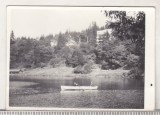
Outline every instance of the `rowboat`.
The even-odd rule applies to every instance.
[[[98,86],[61,86],[61,90],[97,90],[98,88]]]

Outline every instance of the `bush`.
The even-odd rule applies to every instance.
[[[27,63],[27,65],[26,63],[24,67],[27,68],[32,68],[33,66],[33,64]]]
[[[88,63],[84,65],[84,73],[87,74],[91,72],[92,70],[92,64],[90,63]]]
[[[46,66],[46,63],[40,62],[40,67],[43,68]]]
[[[111,69],[115,70],[113,69],[117,69],[121,67],[120,62],[114,59],[110,60],[106,61],[108,62],[105,61],[101,62],[101,66],[102,64],[101,69],[106,70]]]
[[[87,63],[86,59],[82,52],[79,50],[75,50],[73,53],[72,57],[66,60],[66,65],[69,66],[75,67],[79,66],[83,66],[86,62]]]
[[[49,65],[51,65],[53,68],[58,67],[65,64],[63,63],[65,62],[64,59],[60,58],[54,58],[50,60]]]
[[[103,61],[101,65],[102,65],[101,68],[101,69],[106,70],[110,69],[110,68],[107,62]]]
[[[83,74],[87,74],[91,72],[92,70],[92,64],[90,63],[88,63],[83,66],[78,66],[74,69],[74,73]]]
[[[83,73],[82,66],[77,66],[74,70],[73,72],[78,74],[81,73],[82,74]]]
[[[142,70],[137,67],[133,67],[128,74],[129,77],[132,78],[140,78],[144,77],[144,73],[143,70]]]
[[[138,63],[139,59],[139,56],[133,55],[135,54],[131,54],[127,56],[126,65],[128,65],[124,68],[127,69],[132,69],[133,67],[137,67],[139,62]]]

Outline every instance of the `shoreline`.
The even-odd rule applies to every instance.
[[[39,68],[27,70],[23,72],[16,74],[10,74],[10,79],[20,78],[21,79],[51,79],[55,78],[53,79],[59,78],[57,79],[62,78],[103,78],[112,77],[116,77],[129,78],[126,76],[129,71],[130,70],[124,70],[120,69],[114,70],[106,70],[96,69],[92,69],[92,72],[88,74],[77,74],[73,73],[73,69],[75,68],[65,67],[59,67],[55,68]]]

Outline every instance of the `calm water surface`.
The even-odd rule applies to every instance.
[[[116,77],[112,78],[113,77],[108,77],[106,78],[69,78],[46,80],[29,79],[24,81],[25,80],[11,80],[10,93],[10,105],[13,106],[27,106],[31,107],[33,106],[52,107],[77,108],[143,108],[144,104],[144,80],[140,79],[133,79]],[[71,86],[75,83],[74,82],[78,83],[81,86],[89,86],[92,82],[93,84],[98,86],[98,90],[90,91],[61,91],[60,89],[61,85]],[[14,89],[14,84],[12,84],[12,83],[16,83],[17,84],[23,82],[30,83],[28,82],[37,83],[35,84],[27,85],[15,86],[15,92]],[[22,102],[21,103],[16,101],[17,100],[22,100]],[[35,101],[38,103],[31,103]],[[18,88],[19,92],[16,92]]]
[[[66,78],[60,79],[44,80],[27,80],[30,81],[38,83],[37,85],[32,85],[28,87],[34,88],[51,89],[56,90],[60,90],[61,85],[70,86],[74,86],[74,82],[76,82],[78,85],[83,86],[90,86],[91,82],[94,83],[92,84],[98,86],[98,90],[143,90],[144,88],[144,80],[142,79],[133,79],[117,77],[117,78],[108,77],[106,78],[72,78],[70,79]],[[20,80],[19,82],[21,82]]]

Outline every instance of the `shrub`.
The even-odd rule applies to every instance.
[[[83,69],[82,71],[82,66],[77,66],[74,70],[73,72],[78,74],[81,73],[82,75]]]
[[[41,62],[40,65],[41,68],[44,68],[46,65],[46,63]]]
[[[103,61],[101,65],[102,65],[101,68],[101,69],[106,70],[110,69],[110,67],[108,63],[104,61]]]
[[[106,70],[111,69],[115,70],[113,69],[117,69],[121,67],[120,62],[114,59],[110,60],[112,59],[108,60],[106,63],[106,61],[102,61],[101,64],[101,66],[102,64],[101,69]]]
[[[92,64],[91,63],[87,63],[83,66],[81,66],[81,65],[76,67],[73,72],[75,73],[82,74],[87,74],[91,72],[92,70]]]
[[[33,66],[33,64],[27,63],[27,65],[26,63],[24,67],[27,68],[32,68]]]
[[[84,65],[84,74],[87,74],[91,72],[92,70],[92,63],[88,63]]]
[[[132,69],[133,67],[137,67],[138,66],[139,56],[133,55],[135,54],[131,54],[127,56],[127,58],[126,63],[127,61],[126,65],[128,65],[124,68],[127,69]]]
[[[133,67],[128,74],[129,77],[132,78],[140,78],[144,77],[144,73],[142,69],[140,69],[137,67]]]
[[[86,62],[87,63],[86,59],[82,52],[79,50],[75,50],[73,53],[72,57],[66,60],[66,65],[69,66],[75,67],[79,66],[83,66]]]
[[[49,65],[51,65],[53,68],[58,67],[64,64],[64,59],[60,58],[54,58],[50,60]]]

